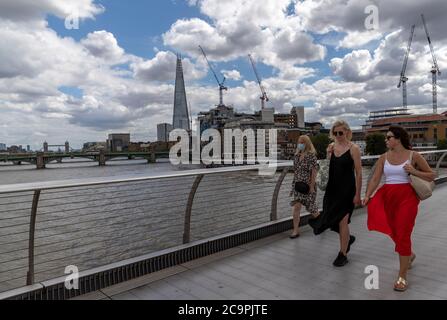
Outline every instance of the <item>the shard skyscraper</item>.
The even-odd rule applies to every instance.
[[[186,96],[185,86],[183,73],[182,62],[181,56],[178,53],[177,58],[176,72],[175,89],[174,103],[173,124],[173,129],[181,129],[190,130],[190,122]]]

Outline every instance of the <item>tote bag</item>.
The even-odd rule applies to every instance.
[[[410,178],[411,184],[417,195],[420,200],[425,200],[432,196],[433,191],[435,187],[435,183],[433,182],[429,182],[419,177],[410,174]],[[410,158],[410,162],[412,165],[413,153],[414,152],[411,152]]]

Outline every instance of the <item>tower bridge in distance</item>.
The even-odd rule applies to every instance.
[[[72,150],[68,141],[67,141],[62,145],[53,144],[55,145],[49,145],[48,142],[45,141],[43,144],[43,149],[40,150],[44,152],[44,153],[48,153],[50,147],[58,147],[60,151],[61,146],[62,147],[63,147],[65,151],[65,153],[70,153]]]

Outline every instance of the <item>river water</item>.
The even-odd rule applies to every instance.
[[[148,164],[146,160],[118,160],[108,161],[106,166],[99,168],[98,163],[90,160],[74,159],[65,159],[61,164],[55,162],[48,164],[44,170],[36,170],[35,165],[30,165],[26,164],[20,165],[16,165],[0,163],[0,185],[33,182],[58,180],[77,179],[99,177],[105,177],[127,175],[147,175],[179,171],[180,169],[176,166],[171,165],[168,159],[158,159],[156,164]]]

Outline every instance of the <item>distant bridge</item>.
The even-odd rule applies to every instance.
[[[56,161],[61,163],[63,158],[68,158],[72,159],[77,158],[83,158],[90,159],[99,163],[100,166],[105,166],[106,162],[114,158],[122,158],[124,157],[130,160],[138,159],[146,159],[150,163],[155,163],[157,158],[169,158],[169,152],[107,152],[102,151],[98,152],[80,152],[58,153],[45,153],[41,152],[26,154],[8,154],[0,155],[0,162],[11,162],[18,166],[24,163],[36,164],[37,169],[44,169],[49,162]]]

